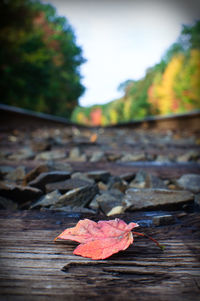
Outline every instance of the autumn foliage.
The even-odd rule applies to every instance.
[[[78,255],[91,258],[95,260],[108,258],[113,254],[126,249],[133,243],[133,234],[141,236],[147,236],[141,233],[135,232],[131,232],[132,229],[139,226],[137,223],[132,222],[127,224],[122,220],[116,218],[115,220],[103,221],[95,222],[88,219],[80,220],[75,227],[64,230],[55,240],[60,239],[68,240],[72,240],[80,243],[79,247],[76,247],[73,253],[76,255]],[[152,240],[162,249],[163,247],[159,245],[157,241],[150,237],[147,237]]]
[[[102,116],[102,112],[101,108],[97,108],[94,110],[92,110],[90,115],[91,117],[91,121],[92,125],[96,126],[100,126],[101,124]]]
[[[72,117],[73,121],[80,123],[84,123],[92,125],[106,125],[129,121],[131,120],[142,119],[148,116],[174,114],[191,111],[200,108],[200,21],[199,20],[195,24],[183,27],[182,31],[178,39],[166,52],[159,63],[147,69],[145,76],[137,81],[133,80],[126,80],[119,85],[119,90],[123,90],[124,96],[105,105],[94,106],[87,108],[77,107],[73,113]]]

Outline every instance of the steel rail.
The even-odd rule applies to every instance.
[[[55,125],[63,127],[64,126],[74,126],[82,128],[91,128],[91,126],[87,126],[80,124],[74,123],[70,121],[65,118],[42,113],[35,112],[28,110],[11,106],[0,104],[0,129],[7,129],[19,127],[26,127],[55,126]],[[142,120],[134,120],[126,122],[110,125],[104,128],[137,128],[146,129],[183,130],[185,129],[199,131],[200,129],[200,110],[196,110],[188,113],[172,115],[151,117],[146,118]],[[93,127],[96,128],[102,128],[100,127]]]

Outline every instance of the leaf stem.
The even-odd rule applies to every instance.
[[[141,236],[147,238],[151,240],[163,251],[165,247],[165,246],[159,244],[159,242],[153,238],[143,233],[136,232],[132,231],[132,233],[138,236]]]

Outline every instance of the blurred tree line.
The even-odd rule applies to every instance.
[[[85,61],[82,56],[82,49],[76,45],[75,36],[73,30],[67,20],[63,17],[58,17],[53,6],[43,4],[38,1],[24,0],[0,0],[0,7],[0,94],[1,102],[5,104],[17,106],[37,111],[58,115],[65,117],[70,117],[72,111],[78,103],[78,98],[84,91],[79,70],[80,65]]]
[[[196,109],[200,109],[200,19],[192,25],[184,25],[181,34],[177,40],[166,52],[158,64],[148,69],[145,75],[142,79],[135,81],[129,79],[119,85],[118,89],[123,90],[124,96],[105,105],[94,106],[87,108],[78,107],[73,111],[72,120],[81,123],[86,123],[92,125],[102,125],[113,124],[121,122],[125,122],[130,120],[139,119],[154,115],[164,115],[174,113],[181,113]]]

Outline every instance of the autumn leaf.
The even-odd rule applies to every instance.
[[[90,138],[90,142],[95,143],[96,142],[98,137],[96,133],[92,134]]]
[[[132,242],[133,244],[133,234],[143,236],[147,236],[141,233],[135,232],[131,232],[132,229],[139,226],[137,223],[130,222],[132,223],[127,224],[122,220],[118,219],[106,221],[95,222],[88,219],[84,219],[79,221],[75,227],[64,230],[55,240],[60,239],[68,240],[72,240],[80,243],[80,245],[74,250],[73,254],[91,258],[95,260],[100,259],[104,259],[109,257],[113,254],[123,250],[127,249]],[[148,237],[156,243],[160,247],[157,241],[149,237]]]

